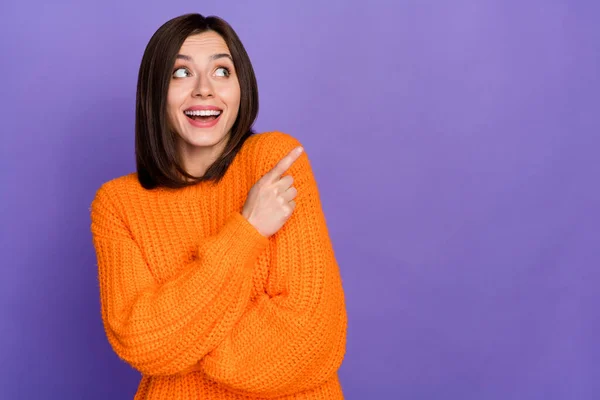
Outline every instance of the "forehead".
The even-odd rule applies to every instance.
[[[189,36],[184,42],[181,47],[179,53],[192,56],[197,55],[204,55],[208,56],[219,53],[225,53],[229,54],[230,52],[227,45],[222,37],[218,33],[211,31],[201,33]]]

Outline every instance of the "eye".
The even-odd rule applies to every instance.
[[[216,71],[216,75],[220,77],[226,77],[230,76],[230,71],[228,68],[224,67],[218,67]]]
[[[173,75],[174,78],[182,78],[187,77],[191,75],[189,71],[185,68],[181,67],[183,68],[178,68],[174,70]]]

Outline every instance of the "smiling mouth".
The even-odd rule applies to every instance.
[[[221,115],[222,111],[218,110],[196,110],[192,111],[184,111],[184,114],[189,118],[196,121],[209,122],[217,119]]]

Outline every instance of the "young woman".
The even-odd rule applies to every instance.
[[[145,49],[138,77],[136,113],[136,152],[137,172],[111,180],[100,187],[92,204],[91,227],[98,265],[102,319],[109,342],[117,355],[143,374],[135,399],[236,399],[259,398],[302,399],[343,399],[337,372],[345,355],[347,320],[343,288],[310,162],[298,139],[281,132],[254,133],[251,128],[258,113],[258,94],[255,76],[248,55],[234,30],[220,18],[189,14],[172,19],[158,29]]]

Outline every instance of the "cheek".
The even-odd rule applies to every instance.
[[[183,97],[181,88],[172,87],[168,89],[167,98],[167,110],[168,116],[172,124],[176,124],[180,113],[180,109],[183,102]]]
[[[186,86],[181,83],[177,82],[170,85],[167,94],[167,107],[170,109],[179,109],[182,105],[186,97],[188,90]]]
[[[179,108],[175,100],[169,96],[168,95],[167,102],[167,118],[170,125],[172,129],[178,129],[175,127],[179,126],[180,122],[179,113]]]
[[[240,90],[239,86],[235,87],[229,88],[223,97],[226,100],[228,107],[232,113],[233,114],[237,114],[238,110],[239,110],[240,98]]]
[[[240,101],[240,88],[239,84],[237,80],[231,81],[224,84],[218,88],[219,93],[219,97],[226,103],[229,108],[236,108]]]
[[[169,120],[169,122],[173,125],[175,125],[177,120],[177,109],[174,104],[174,103],[171,102],[171,99],[168,99],[167,108],[167,116]]]

